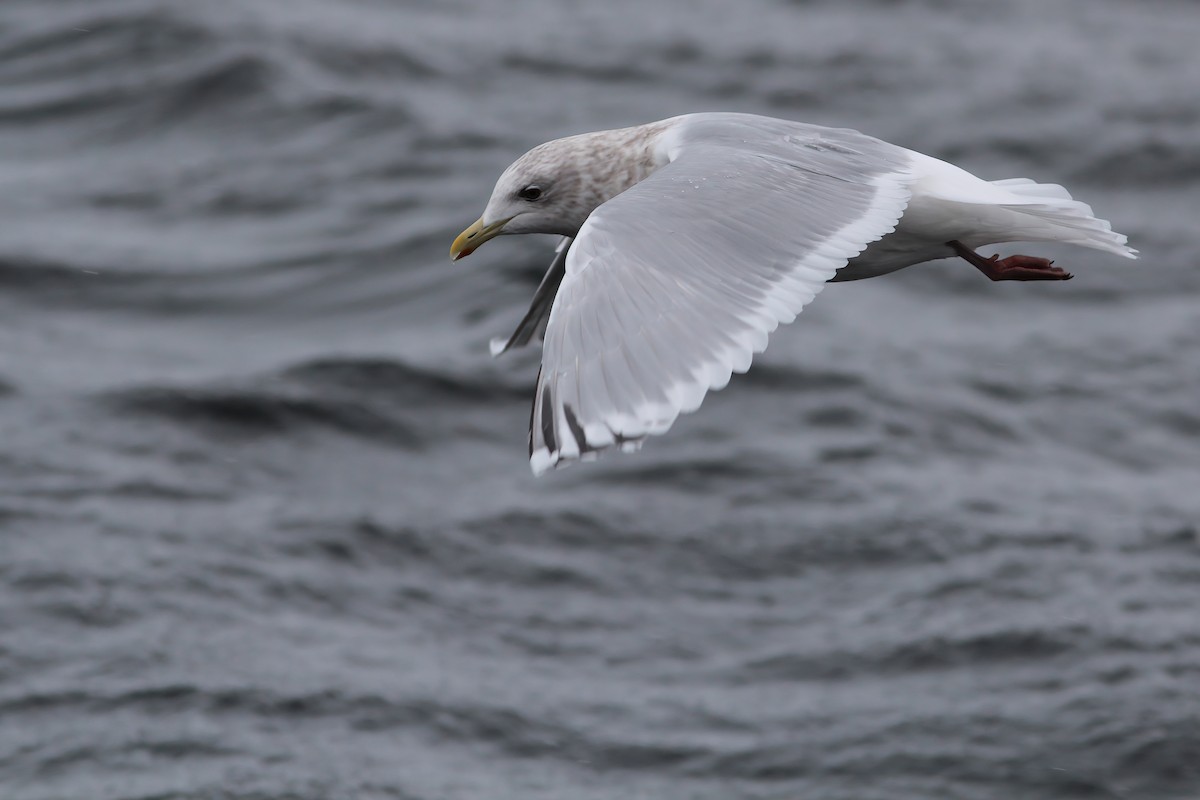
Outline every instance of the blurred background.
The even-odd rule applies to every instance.
[[[1200,103],[1200,7],[1189,0],[656,1],[450,0],[2,0],[0,12],[0,795],[8,800],[105,799],[812,798],[1194,798],[1200,795]],[[491,360],[486,341],[512,331],[552,255],[552,237],[505,238],[452,266],[449,240],[479,214],[501,169],[531,146],[560,135],[640,123],[696,110],[739,110],[855,128],[995,178],[1021,176],[1066,184],[1142,251],[1140,262],[1054,246],[1000,248],[1052,257],[1077,275],[1070,284],[992,284],[963,262],[942,261],[872,281],[831,286],[739,379],[642,451],[533,480],[526,464],[526,428],[537,350]]]

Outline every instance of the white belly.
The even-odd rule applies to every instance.
[[[953,252],[945,243],[905,231],[901,226],[897,231],[872,244],[860,255],[850,260],[846,266],[838,270],[832,281],[837,282],[863,279],[883,275],[917,263],[954,256]]]

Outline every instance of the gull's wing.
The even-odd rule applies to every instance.
[[[511,349],[525,346],[535,337],[543,339],[553,301],[565,274],[565,268],[567,253],[573,238],[563,236],[557,246],[555,257],[536,290],[529,309],[514,332],[506,339],[498,337],[492,339],[489,344],[491,354],[496,357]]]
[[[671,162],[593,211],[568,251],[563,279],[549,316],[531,421],[530,442],[531,467],[536,475],[564,461],[590,457],[609,448],[636,449],[648,435],[665,433],[679,414],[696,410],[708,390],[725,387],[733,372],[745,372],[778,324],[791,322],[831,277],[868,244],[893,231],[910,198],[908,157],[904,150],[858,133],[731,115],[683,117],[663,142]]]

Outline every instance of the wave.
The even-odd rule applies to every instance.
[[[528,389],[508,386],[487,380],[474,379],[461,374],[453,374],[415,367],[386,359],[362,358],[324,358],[305,362],[286,369],[281,373],[281,377],[311,386],[353,390],[371,393],[386,393],[393,398],[425,404],[439,404],[443,402],[478,403],[493,402],[497,400],[529,400]]]
[[[891,646],[874,649],[781,654],[754,658],[738,665],[729,675],[729,680],[791,681],[842,680],[865,675],[896,674],[954,668],[983,669],[1015,662],[1054,658],[1073,651],[1090,650],[1088,630],[1080,626],[1054,630],[1010,630],[968,635],[959,637],[942,635],[923,637]]]
[[[358,83],[364,73],[411,78],[432,74],[416,57],[399,48],[363,54],[346,47],[287,37],[230,36],[220,19],[205,20],[202,13],[160,8],[82,15],[66,9],[31,30],[12,29],[0,41],[0,125],[53,125],[94,142],[99,130],[110,142],[169,134],[182,129],[194,134],[199,124],[266,126],[279,131],[369,109],[387,100]],[[328,80],[319,83],[302,78],[309,71],[324,72]],[[103,126],[62,127],[89,118],[99,120]]]
[[[105,269],[101,280],[97,269],[35,259],[0,258],[0,287],[11,292],[18,291],[34,295],[43,300],[59,299],[70,303],[89,303],[96,299],[95,294],[112,292],[120,295],[142,280],[143,276],[117,269]]]
[[[180,424],[199,427],[215,433],[233,435],[289,435],[323,429],[401,448],[420,449],[439,440],[444,426],[462,425],[463,419],[452,414],[429,415],[429,409],[456,409],[460,415],[474,407],[486,410],[497,403],[528,400],[526,391],[379,359],[316,359],[249,381],[246,385],[186,386],[146,386],[108,391],[98,398],[109,409],[124,416],[154,416]]]
[[[107,399],[111,406],[125,414],[158,416],[178,423],[201,426],[212,431],[232,435],[293,433],[315,427],[322,427],[361,437],[408,447],[419,445],[420,438],[413,428],[355,402],[335,399],[284,395],[274,390],[204,388],[186,389],[151,387],[111,393]]]

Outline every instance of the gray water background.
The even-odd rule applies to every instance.
[[[0,4],[0,799],[623,798],[705,799],[1094,798],[1189,800],[1200,793],[1200,5],[1184,0],[597,2],[409,0],[3,0]],[[639,123],[693,110],[739,110],[856,128],[994,177],[1064,182],[1142,250],[1138,263],[1067,247],[1000,248],[1053,257],[1078,276],[1067,284],[991,284],[963,262],[936,262],[877,280],[832,286],[738,379],[643,452],[532,479],[524,444],[537,352],[491,360],[486,340],[512,330],[551,255],[552,238],[502,239],[451,266],[448,241],[478,215],[499,171],[528,147],[558,135]]]

